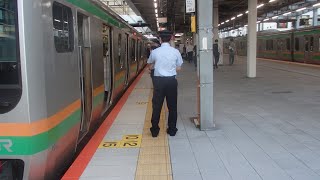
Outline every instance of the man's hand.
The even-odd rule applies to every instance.
[[[176,67],[176,71],[180,71],[181,69],[181,67]]]

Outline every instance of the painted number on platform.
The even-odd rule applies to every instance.
[[[119,142],[104,142],[100,144],[99,148],[117,148],[119,146]]]
[[[142,135],[126,135],[124,136],[123,136],[122,140],[118,141],[107,142],[103,142],[100,144],[99,148],[137,148],[141,146]]]

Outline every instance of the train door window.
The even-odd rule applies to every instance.
[[[287,38],[286,41],[286,45],[287,51],[290,51],[291,50],[290,39],[291,38]]]
[[[136,43],[135,39],[131,39],[131,61],[136,61]]]
[[[17,0],[12,0],[8,1],[0,1],[0,9],[2,14],[1,19],[1,25],[0,51],[0,114],[8,112],[14,108],[19,101],[21,97],[22,90],[21,81],[20,58],[19,40],[18,25]]]
[[[119,34],[118,37],[118,57],[117,57],[119,61],[120,66],[121,70],[124,66],[123,67],[124,64],[122,63],[124,63],[121,55],[121,51],[122,39],[122,34]]]
[[[314,45],[314,37],[310,37],[310,51],[313,51]]]
[[[300,50],[299,45],[299,38],[295,38],[295,51],[299,51]]]
[[[73,17],[71,8],[56,2],[54,2],[53,5],[53,24],[54,40],[56,51],[59,53],[72,52],[74,48],[74,44],[73,25]]]
[[[305,45],[305,51],[309,51],[309,37],[305,37],[305,43],[304,41]]]

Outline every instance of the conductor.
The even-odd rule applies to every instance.
[[[153,110],[151,122],[152,122],[152,126],[150,129],[152,137],[157,137],[160,131],[159,124],[160,115],[164,100],[166,97],[167,104],[169,111],[168,124],[167,133],[171,136],[175,136],[178,129],[176,128],[177,120],[177,89],[178,85],[176,77],[177,71],[181,69],[181,66],[183,62],[180,52],[176,49],[170,46],[169,42],[170,42],[172,35],[170,31],[165,30],[160,32],[161,45],[162,46],[152,51],[148,60],[148,67],[150,71],[154,63],[154,89],[152,102]]]

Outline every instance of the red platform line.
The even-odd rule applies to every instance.
[[[144,71],[143,70],[127,90],[110,113],[99,128],[85,147],[81,152],[77,158],[70,167],[63,177],[62,180],[80,179],[80,178],[90,161],[97,149],[103,139],[105,135],[109,130],[114,121],[125,103],[132,92],[136,85],[139,81],[144,73]]]

